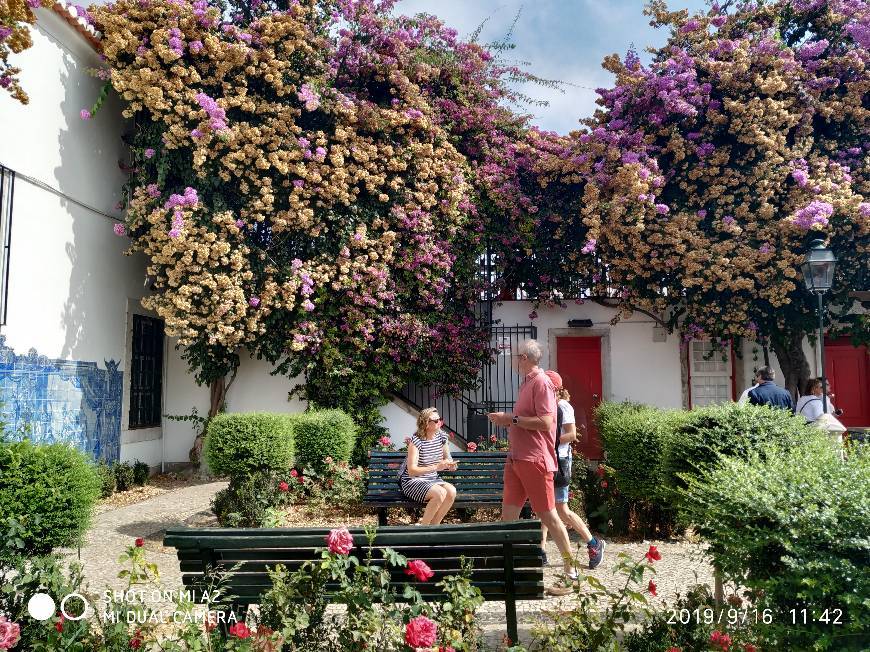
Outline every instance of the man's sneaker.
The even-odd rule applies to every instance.
[[[587,545],[587,549],[589,556],[589,569],[591,570],[595,568],[602,562],[606,546],[606,542],[602,539],[597,539],[596,545]]]
[[[547,566],[548,564],[548,559],[546,551],[542,550],[541,553],[542,560],[543,562],[543,566]]]

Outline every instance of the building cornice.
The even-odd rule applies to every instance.
[[[97,52],[101,52],[101,42],[102,34],[87,22],[85,18],[79,16],[76,8],[72,3],[68,3],[63,0],[58,0],[50,9],[56,13],[87,41],[90,46]]]

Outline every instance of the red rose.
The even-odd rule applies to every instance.
[[[61,613],[60,612],[58,621],[55,625],[55,629],[59,632],[62,632],[64,627],[65,618],[63,614]]]
[[[304,478],[301,474],[299,475],[298,475],[297,479],[300,484],[304,482]]]
[[[647,560],[651,563],[661,559],[661,555],[657,549],[655,545],[651,545],[648,551],[645,556]]]
[[[292,469],[290,473],[291,477],[295,477],[294,478],[298,476],[298,472],[296,469]]]
[[[648,585],[648,589],[651,595],[656,596],[657,594],[657,587],[653,580],[650,580]]]
[[[278,487],[281,492],[287,492],[289,489],[289,485],[286,481],[283,481],[279,482]]]
[[[601,486],[601,487],[606,489],[608,486],[608,482],[605,480],[604,480],[600,482]]]
[[[234,636],[241,639],[248,639],[251,635],[251,631],[245,623],[237,623],[229,627],[229,633]]]
[[[129,642],[130,647],[134,649],[139,649],[142,645],[143,641],[142,634],[140,630],[136,630],[133,636]]]
[[[732,641],[731,637],[727,634],[722,633],[716,630],[710,634],[710,643],[720,648],[724,652],[730,648]]]
[[[497,436],[495,435],[491,435],[490,437],[490,441],[493,443],[497,443]]]
[[[468,452],[476,452],[477,448],[477,444],[473,442],[468,442],[467,447]]]
[[[757,652],[757,648],[753,644],[747,643],[743,645],[744,652]]]
[[[599,465],[596,469],[596,472],[598,476],[603,478],[605,475],[605,471],[603,466]]]
[[[144,539],[140,537],[135,539],[135,546],[138,547],[143,547],[144,545]]]
[[[405,572],[406,575],[413,576],[419,581],[424,582],[431,578],[434,574],[428,565],[422,560],[414,560],[409,562]]]
[[[667,652],[682,652],[681,648],[675,647],[672,647],[668,648]]]
[[[413,648],[428,648],[434,646],[437,636],[437,624],[425,616],[420,615],[410,620],[406,626],[405,636],[405,640],[408,645]]]

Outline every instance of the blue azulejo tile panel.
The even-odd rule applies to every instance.
[[[96,458],[114,461],[119,458],[120,448],[121,413],[123,383],[118,361],[105,361],[105,369],[100,369],[96,362],[55,360],[39,355],[33,348],[26,355],[17,355],[5,344],[5,336],[0,335],[0,416],[7,430],[40,443],[64,443],[72,445]]]

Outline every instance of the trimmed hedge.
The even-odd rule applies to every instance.
[[[296,447],[297,465],[306,468],[311,468],[318,472],[323,471],[326,467],[324,459],[330,457],[335,461],[349,461],[354,448],[358,430],[351,417],[341,410],[318,410],[300,414],[296,422],[294,431]]]
[[[210,469],[217,474],[233,477],[249,475],[258,471],[287,472],[294,464],[294,425],[300,414],[252,413],[224,413],[216,416],[209,421],[204,447],[204,455]]]
[[[771,623],[756,623],[765,638],[763,649],[780,650],[863,650],[870,627],[870,574],[866,570],[870,552],[870,449],[857,446],[844,462],[825,434],[814,431],[799,446],[764,444],[743,459],[729,456],[690,480],[681,504],[684,515],[709,544],[709,553],[726,577],[755,591],[754,609],[760,614],[766,607],[775,610]],[[797,624],[793,623],[792,609],[797,609]],[[802,609],[809,610],[805,623]]]
[[[705,469],[718,463],[721,455],[745,458],[763,443],[768,442],[779,444],[786,448],[798,446],[803,442],[814,438],[818,431],[805,423],[804,419],[786,410],[730,403],[701,408],[688,412],[682,425],[676,428],[664,450],[661,469],[663,486],[677,504],[680,500],[679,490],[686,486],[685,478],[697,474]]]
[[[0,524],[10,518],[17,520],[23,529],[20,535],[23,553],[31,555],[50,553],[54,548],[76,545],[89,525],[95,504],[101,493],[103,483],[96,465],[81,452],[63,444],[39,445],[26,440],[12,443],[0,443]]]
[[[664,480],[661,462],[674,432],[684,424],[689,415],[685,411],[673,410],[666,411],[630,403],[604,403],[597,409],[596,414],[601,439],[607,454],[607,464],[616,474],[619,490],[631,500],[658,502],[668,500],[662,489]]]

